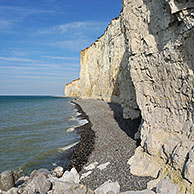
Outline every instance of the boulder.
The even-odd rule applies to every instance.
[[[156,193],[159,194],[177,194],[179,193],[178,188],[178,186],[172,183],[168,180],[165,180],[167,179],[161,181],[157,184],[156,189]]]
[[[6,194],[18,194],[18,188],[14,187],[12,188],[5,193]]]
[[[80,181],[80,176],[75,168],[73,168],[69,171],[65,171],[65,172],[61,178],[59,180],[63,182],[73,183],[77,183],[77,185]]]
[[[36,175],[36,174],[40,174],[40,173],[46,177],[47,179],[48,177],[51,173],[52,172],[47,169],[43,168],[40,169],[36,170],[35,170],[31,172],[30,177],[32,177]]]
[[[160,170],[161,168],[161,166],[158,160],[148,154],[144,152],[141,146],[140,145],[137,149],[136,147],[135,155],[130,158],[128,162],[129,165],[131,165],[130,169],[132,174],[139,176],[152,176],[153,178],[157,178]]]
[[[13,172],[8,170],[7,171],[3,171],[0,175],[0,189],[4,191],[7,191],[13,187],[14,187],[15,183],[14,185],[14,179]]]
[[[109,180],[103,184],[98,188],[95,190],[95,194],[107,194],[109,192],[113,192],[111,193],[118,194],[120,191],[120,186],[118,182],[113,182],[110,180]]]
[[[40,194],[44,194],[50,190],[51,186],[51,182],[48,180],[47,180],[45,176],[41,173],[36,172],[36,174],[35,172],[26,183],[27,184],[21,185],[21,187],[19,189],[19,193],[26,194],[32,194],[40,192],[38,193]]]
[[[154,194],[156,193],[150,190],[146,189],[147,190],[137,191],[127,191],[119,194]],[[170,193],[169,192],[169,194],[170,194]]]
[[[52,194],[93,194],[95,193],[91,190],[86,188],[86,186],[78,184],[65,182],[59,181],[55,181],[53,185],[53,187]]]

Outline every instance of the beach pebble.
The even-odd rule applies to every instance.
[[[128,191],[120,193],[121,194],[154,194],[156,193],[150,190],[146,189],[147,190],[137,191]],[[170,194],[170,193],[169,192],[169,194]]]
[[[75,168],[73,168],[69,171],[65,171],[65,172],[61,178],[59,180],[64,182],[73,183],[79,183],[80,181],[80,176]]]
[[[107,163],[102,164],[96,167],[99,169],[102,170],[106,168],[110,163],[111,162],[107,162]]]
[[[64,172],[64,171],[63,167],[59,166],[55,168],[53,172],[53,174],[57,176],[58,178],[62,177],[62,176]]]
[[[88,173],[83,173],[81,176],[80,180],[87,177],[88,176],[93,172],[91,171],[86,172]]]
[[[89,165],[84,167],[85,170],[91,170],[95,168],[98,164],[98,162],[94,162],[90,164]]]
[[[7,191],[13,187],[14,187],[14,181],[13,172],[8,170],[7,171],[3,171],[0,175],[0,189],[3,191]]]
[[[113,182],[110,180],[109,180],[103,184],[98,188],[95,190],[95,194],[107,194],[108,192],[111,193],[111,192],[115,194],[119,194],[120,190],[120,186],[118,182]]]

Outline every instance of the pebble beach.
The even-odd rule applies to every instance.
[[[81,141],[83,145],[77,145],[80,146],[75,152],[74,157],[74,165],[79,171],[80,175],[84,175],[81,179],[81,183],[87,186],[92,189],[95,189],[101,185],[105,182],[109,180],[113,182],[117,181],[121,187],[121,191],[134,190],[142,190],[146,188],[146,183],[150,181],[152,177],[143,177],[135,176],[130,173],[130,166],[126,163],[129,159],[134,153],[137,146],[137,141],[131,138],[130,131],[135,131],[135,127],[137,128],[138,122],[129,124],[131,129],[126,129],[129,131],[124,131],[124,127],[120,127],[119,119],[121,108],[116,104],[111,104],[104,101],[98,100],[89,99],[85,100],[78,100],[72,101],[78,106],[78,110],[82,112],[82,116],[86,117],[90,122],[81,128]]]

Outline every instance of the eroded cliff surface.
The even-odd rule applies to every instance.
[[[129,46],[131,75],[133,83],[135,87],[137,103],[141,111],[143,122],[141,129],[141,145],[144,151],[155,157],[161,158],[174,169],[180,172],[181,175],[190,182],[194,181],[194,118],[194,78],[193,74],[194,66],[194,32],[194,20],[193,16],[194,12],[194,3],[184,1],[144,0],[133,1],[129,0],[124,0],[123,5],[123,19]]]
[[[124,118],[134,118],[138,117],[141,111],[142,119],[141,132],[141,147],[139,147],[134,157],[130,159],[131,170],[134,174],[141,175],[153,175],[157,178],[159,169],[163,177],[168,176],[181,187],[183,193],[192,193],[194,178],[194,2],[190,0],[123,0],[123,10],[118,18],[112,21],[102,37],[92,45],[81,53],[80,90],[77,90],[77,96],[84,98],[96,98],[118,102],[123,106]],[[145,165],[146,161],[157,169],[154,173],[149,169],[149,165]],[[138,170],[137,163],[142,164],[142,168]],[[149,159],[145,160],[146,154]],[[156,160],[155,164],[150,162]],[[74,87],[73,84],[67,87]]]

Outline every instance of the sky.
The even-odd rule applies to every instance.
[[[118,16],[122,8],[122,0],[0,0],[0,95],[64,95],[64,85],[79,77],[80,65],[80,51],[91,45],[97,38],[101,36],[112,19]]]

